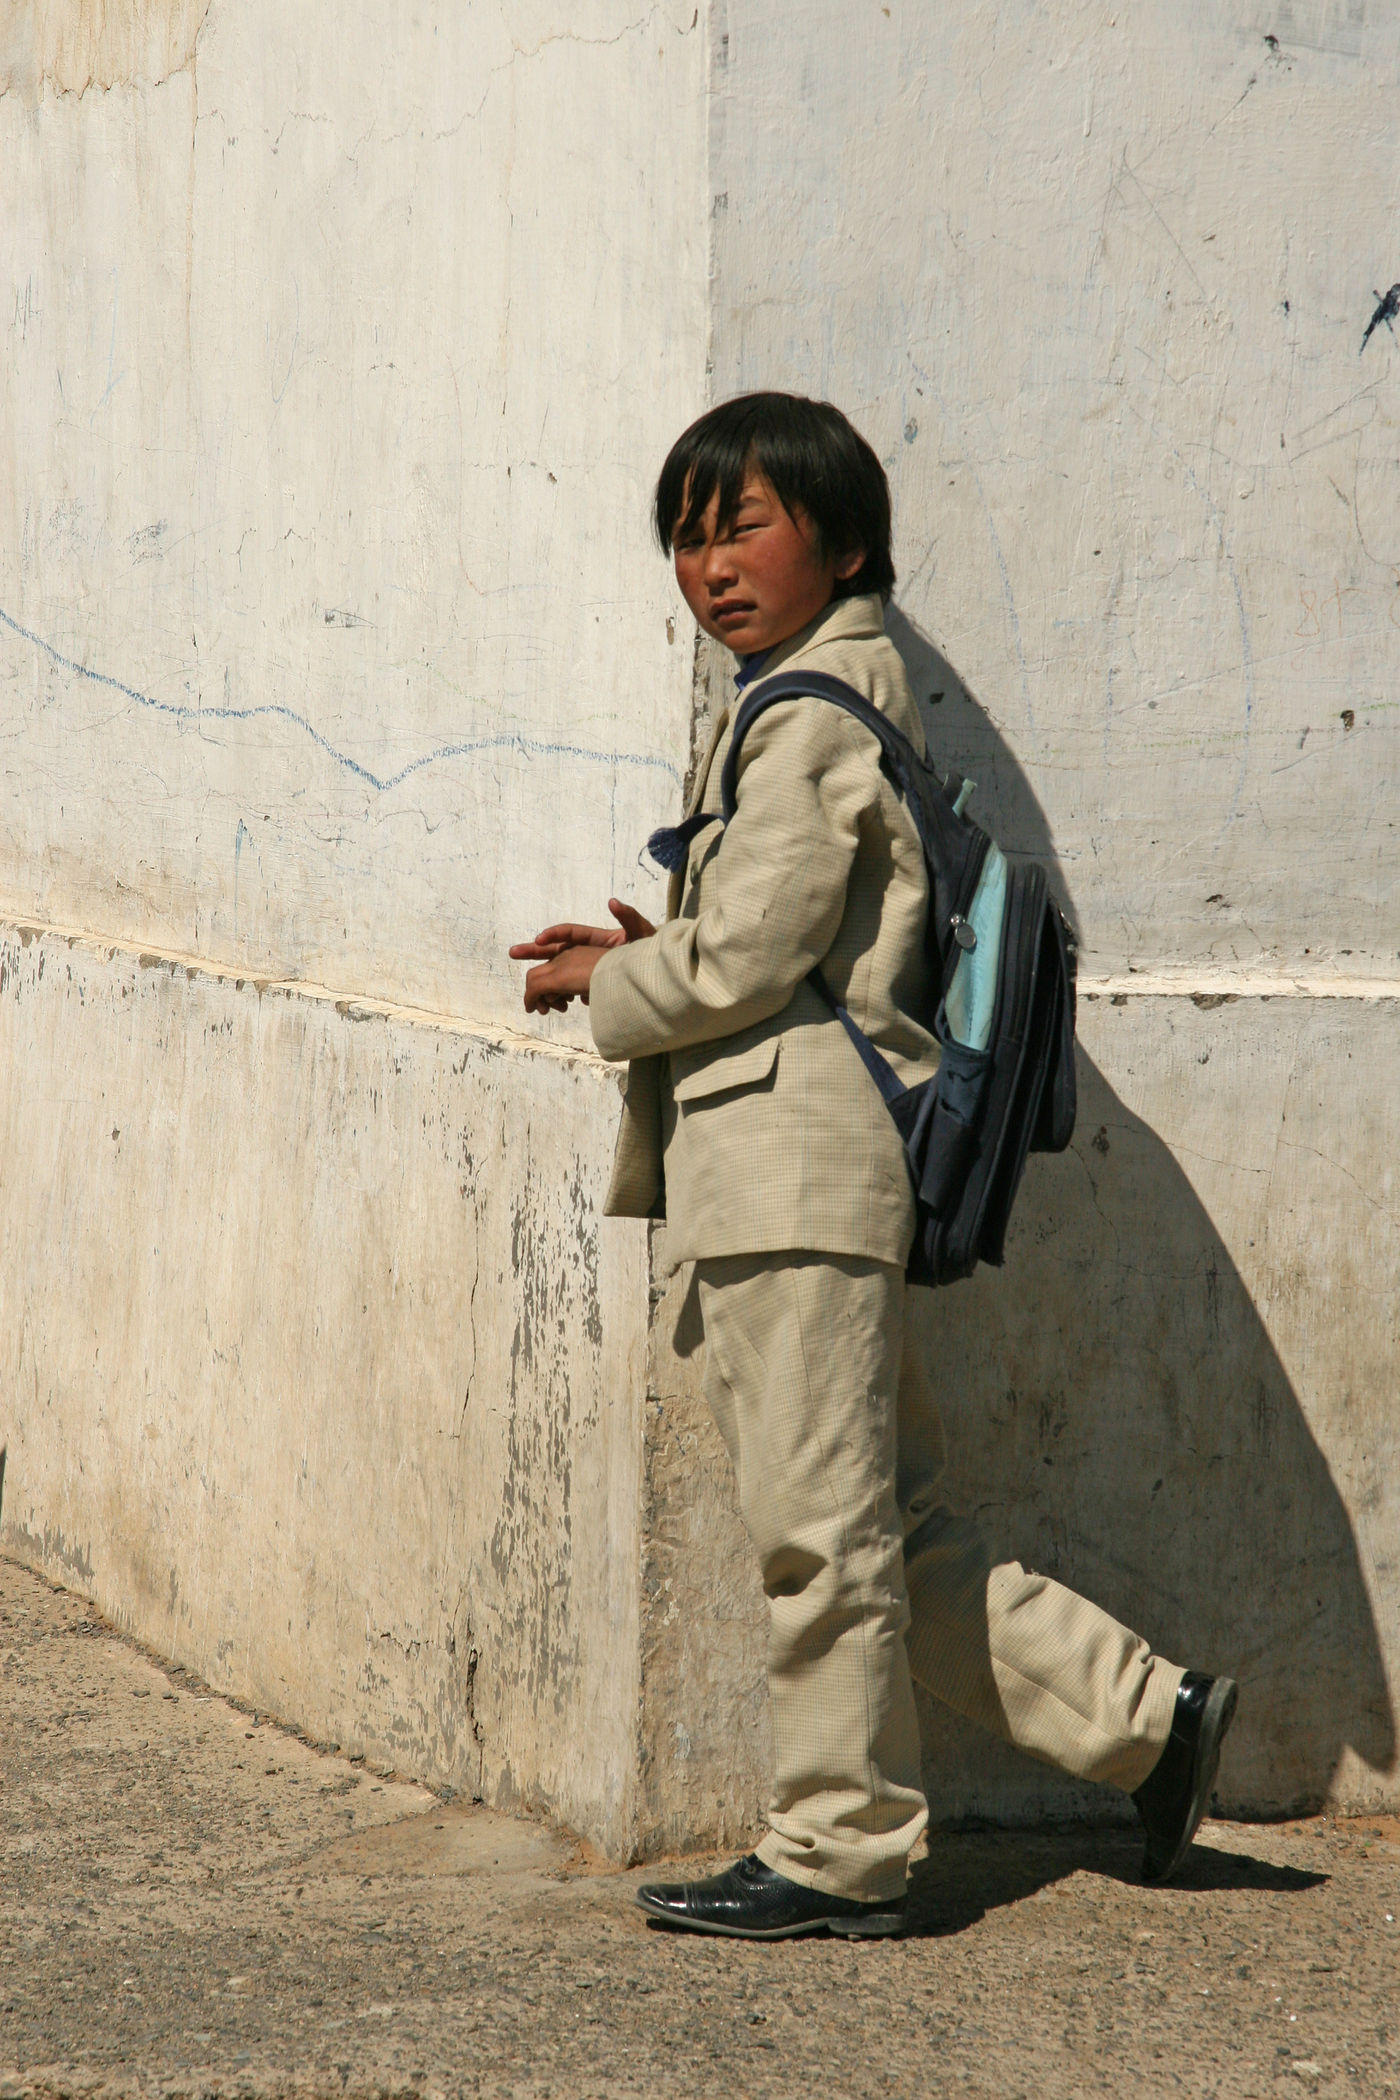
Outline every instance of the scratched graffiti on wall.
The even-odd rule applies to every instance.
[[[508,749],[529,756],[565,757],[582,763],[649,768],[679,784],[679,768],[666,758],[646,753],[592,749],[584,745],[550,742],[514,732],[440,745],[382,777],[323,735],[305,715],[282,703],[270,702],[240,707],[197,704],[188,705],[152,697],[120,679],[71,659],[0,609],[0,622],[21,640],[40,651],[61,669],[110,689],[134,703],[178,722],[199,726],[227,721],[279,720],[295,726],[335,762],[378,793],[388,793],[424,769],[454,758],[467,758],[484,751]]]

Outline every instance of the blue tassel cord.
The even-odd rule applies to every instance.
[[[651,834],[647,841],[645,852],[668,874],[680,872],[685,866],[691,841],[704,827],[721,820],[716,813],[700,813],[689,818],[679,825],[659,828]]]

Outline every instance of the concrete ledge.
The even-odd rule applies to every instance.
[[[615,1080],[594,1060],[289,987],[268,987],[49,933],[0,937],[0,1278],[0,1442],[7,1446],[0,1547],[91,1596],[112,1619],[224,1689],[406,1773],[566,1821],[618,1858],[744,1840],[761,1816],[768,1764],[763,1604],[683,1317],[686,1277],[665,1277],[664,1231],[598,1221],[614,1118]],[[1400,1806],[1389,1682],[1400,1647],[1400,1580],[1394,1556],[1400,1437],[1391,1415],[1397,1213],[1386,1133],[1395,1078],[1396,1001],[1102,992],[1081,1006],[1081,1118],[1070,1153],[1031,1162],[1004,1271],[919,1300],[914,1317],[942,1368],[951,1500],[976,1508],[1003,1551],[1086,1589],[1176,1658],[1241,1676],[1242,1713],[1222,1767],[1221,1798],[1236,1812]],[[936,1820],[1116,1813],[1117,1799],[1071,1785],[928,1707],[925,1776]]]
[[[6,1445],[2,1546],[85,1593],[113,1620],[226,1690],[418,1777],[555,1814],[617,1854],[631,1849],[635,1814],[640,1454],[647,1296],[643,1229],[598,1227],[616,1100],[615,1080],[592,1060],[506,1048],[474,1034],[194,971],[172,962],[18,930],[0,939],[0,1123],[6,1164],[0,1213],[0,1444]]]

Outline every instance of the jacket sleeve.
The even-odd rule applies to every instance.
[[[647,939],[609,951],[595,969],[590,988],[590,1017],[595,1042],[603,1057],[614,1060],[676,1050],[727,1036],[782,1011],[809,970],[825,956],[840,926],[863,816],[880,801],[879,751],[875,740],[845,713],[814,698],[776,704],[757,720],[741,751],[734,817],[726,829],[697,837],[691,854],[716,854],[699,915],[680,915]]]

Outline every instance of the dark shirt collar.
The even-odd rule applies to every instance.
[[[741,692],[755,678],[760,674],[768,657],[772,653],[771,649],[750,654],[740,659],[740,667],[734,682],[737,690]]]

